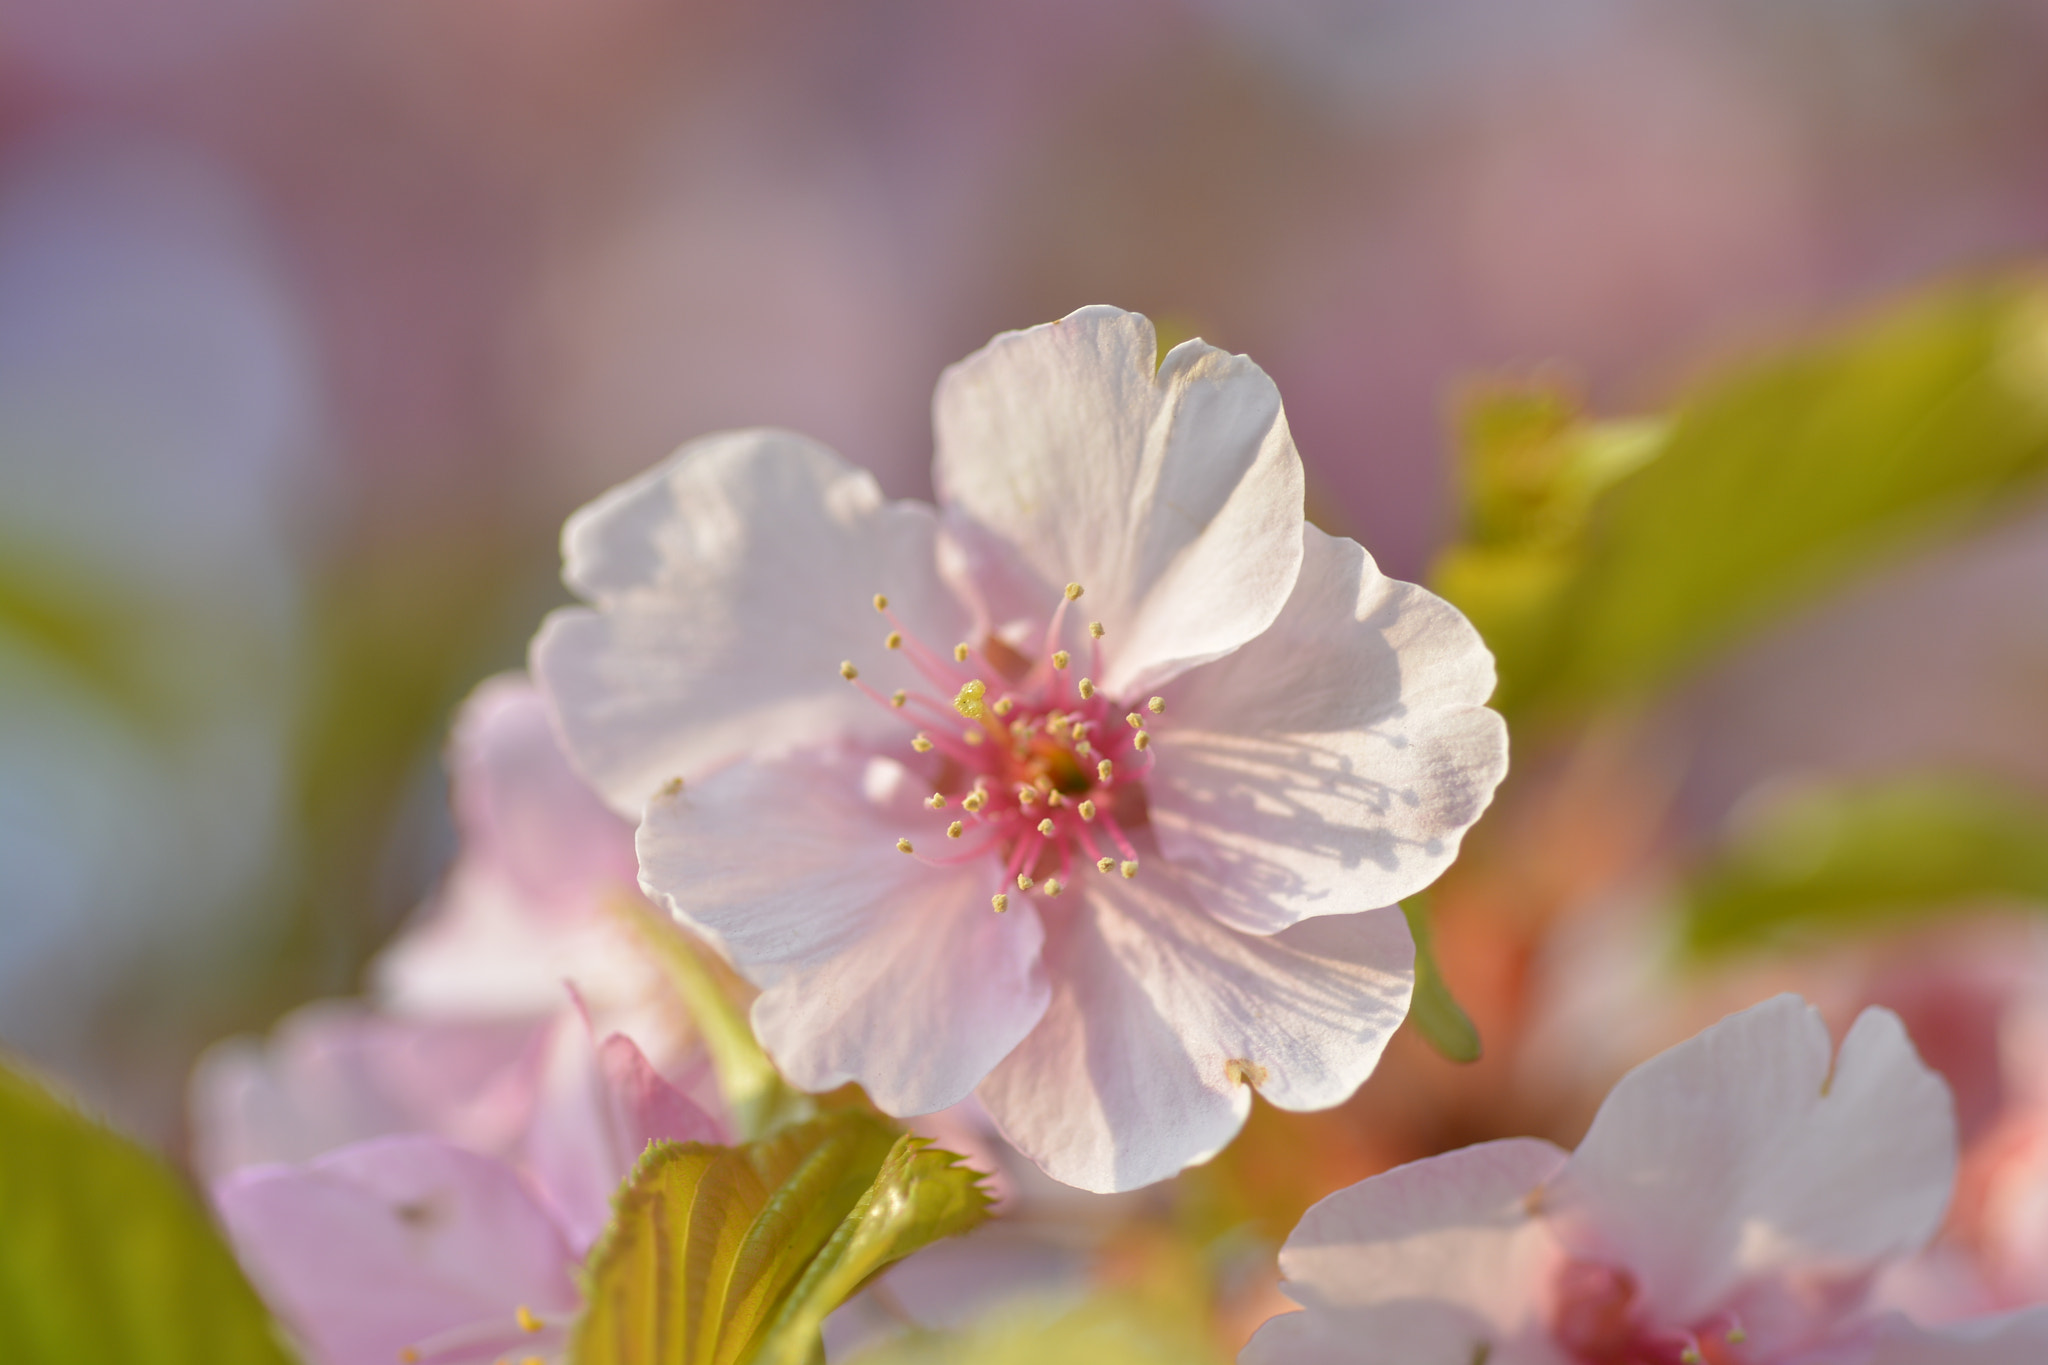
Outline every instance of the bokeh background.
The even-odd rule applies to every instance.
[[[694,0],[8,0],[0,4],[0,1042],[174,1153],[189,1063],[208,1042],[357,986],[364,963],[432,886],[453,849],[439,754],[450,715],[478,678],[515,664],[556,587],[555,529],[575,505],[710,428],[769,423],[805,430],[874,469],[892,494],[928,495],[928,394],[938,370],[1000,331],[1109,301],[1256,358],[1279,382],[1322,525],[1361,538],[1391,573],[1446,583],[1445,546],[1487,531],[1466,483],[1488,436],[1458,396],[1484,375],[1560,398],[1556,420],[1654,413],[1752,358],[1809,343],[1932,281],[2022,278],[2048,241],[2048,8],[2034,0],[1476,0],[1462,4],[1247,0],[707,4]],[[1791,984],[1843,1010],[1872,997],[1900,1004],[1973,1113],[1997,1108],[1987,1049],[2029,921],[1990,913],[1945,930],[1941,972],[1909,930],[1668,975],[1672,889],[1705,865],[1740,884],[1745,832],[1844,818],[1827,780],[1903,781],[1965,840],[2006,829],[2004,896],[2048,881],[2026,858],[2033,799],[2048,795],[2048,515],[2017,475],[1961,513],[1930,499],[1927,526],[1623,702],[1517,726],[1517,776],[1434,909],[1446,976],[1488,1042],[1485,1061],[1460,1069],[1408,1037],[1354,1104],[1287,1121],[1265,1112],[1174,1215],[1219,1227],[1262,1216],[1273,1239],[1310,1198],[1398,1159],[1507,1131],[1571,1136],[1614,1073],[1721,1012]],[[1764,482],[1756,508],[1830,506],[1831,489]],[[2009,349],[2048,394],[2048,339]]]

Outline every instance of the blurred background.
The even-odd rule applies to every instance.
[[[802,429],[873,469],[893,495],[928,496],[928,396],[939,369],[999,332],[1107,301],[1254,358],[1276,378],[1309,473],[1313,516],[1466,606],[1500,654],[1518,772],[1432,907],[1445,974],[1487,1046],[1462,1069],[1408,1038],[1352,1106],[1306,1119],[1258,1113],[1240,1146],[1189,1183],[1175,1217],[1281,1235],[1310,1198],[1394,1161],[1506,1131],[1572,1136],[1619,1069],[1770,989],[1796,985],[1844,1013],[1868,998],[1899,1004],[1972,1113],[1997,1111],[1990,1039],[2048,883],[2048,579],[2048,299],[2029,272],[2048,235],[2048,9],[2036,0],[1550,0],[1549,4],[1211,0],[711,4],[686,0],[0,0],[0,1039],[141,1135],[176,1151],[186,1070],[207,1042],[357,986],[364,963],[433,885],[454,846],[439,755],[452,710],[478,678],[515,664],[556,587],[555,531],[573,507],[707,429],[765,423]]]

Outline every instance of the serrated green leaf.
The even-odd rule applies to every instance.
[[[1001,1305],[964,1330],[953,1332],[915,1332],[857,1354],[850,1365],[1083,1365],[1225,1365],[1227,1357],[1204,1332],[1204,1317],[1171,1313],[1132,1294],[1107,1293],[1075,1305],[1028,1301]]]
[[[26,1077],[0,1066],[0,1359],[12,1365],[73,1365],[100,1361],[132,1365],[287,1365],[270,1318],[195,1198],[172,1171],[152,1154],[68,1108]]]
[[[1477,1062],[1482,1054],[1481,1040],[1476,1027],[1451,993],[1435,958],[1426,899],[1413,896],[1401,904],[1415,944],[1415,984],[1408,1019],[1425,1040],[1447,1059],[1460,1063]]]
[[[1437,584],[1478,623],[1501,664],[1500,704],[1511,711],[1567,712],[1651,692],[1752,630],[1876,563],[1983,524],[2048,475],[2048,289],[2034,280],[1956,286],[1909,302],[1835,338],[1745,367],[1685,400],[1652,457],[1596,495],[1574,531],[1571,467],[1580,429],[1551,415],[1550,453],[1544,455],[1543,413],[1525,417],[1524,445],[1540,453],[1526,462],[1556,475],[1518,514],[1512,480],[1474,455],[1464,538],[1439,565]]]
[[[617,1199],[613,1222],[585,1264],[586,1310],[575,1331],[573,1359],[580,1365],[730,1365],[744,1357],[808,1265],[864,1194],[893,1149],[894,1130],[858,1111],[837,1111],[742,1147],[660,1143],[650,1147]]]
[[[980,1173],[961,1165],[957,1155],[929,1147],[929,1140],[907,1134],[898,1140],[870,1187],[805,1272],[747,1365],[803,1365],[819,1352],[819,1332],[826,1317],[878,1271],[929,1244],[971,1229],[986,1218],[989,1198],[979,1185]]]
[[[1684,942],[1694,952],[1711,953],[1890,926],[1913,919],[1994,905],[2048,909],[2048,803],[1969,777],[1915,777],[1865,785],[1831,785],[1789,792],[1749,815],[1744,832],[1695,876],[1684,894]]]

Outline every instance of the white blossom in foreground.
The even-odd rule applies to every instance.
[[[1486,708],[1493,662],[1467,622],[1439,598],[1381,575],[1362,548],[1304,524],[1302,473],[1273,384],[1251,361],[1190,341],[1158,360],[1152,326],[1139,315],[1092,307],[1057,323],[1005,335],[943,375],[935,399],[937,508],[884,500],[872,478],[798,435],[760,429],[708,437],[574,515],[564,532],[566,582],[591,605],[556,613],[535,640],[531,662],[575,762],[621,813],[638,814],[641,885],[761,987],[752,1023],[790,1079],[813,1090],[858,1080],[888,1113],[927,1114],[976,1093],[1006,1137],[1058,1179],[1094,1190],[1132,1189],[1214,1154],[1244,1122],[1253,1088],[1284,1109],[1336,1105],[1369,1074],[1409,1002],[1413,950],[1396,903],[1440,874],[1506,769],[1505,728]]]
[[[1575,1153],[1532,1138],[1485,1143],[1401,1167],[1327,1197],[1307,1212],[1280,1255],[1287,1293],[1304,1307],[1265,1324],[1241,1356],[1244,1365],[1813,1365],[2031,1365],[2048,1358],[2048,1311],[1926,1328],[1871,1303],[1872,1278],[1920,1248],[1937,1229],[1955,1176],[1955,1130],[1946,1085],[1920,1062],[1894,1014],[1866,1009],[1834,1055],[1820,1016],[1797,997],[1782,996],[1739,1013],[1638,1067],[1614,1087]]]

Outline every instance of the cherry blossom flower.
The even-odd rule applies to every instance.
[[[1817,1012],[1789,994],[1745,1010],[1636,1068],[1615,1086],[1574,1153],[1531,1138],[1485,1143],[1398,1168],[1327,1197],[1306,1214],[1280,1254],[1286,1290],[1304,1309],[1269,1320],[1240,1357],[1246,1365],[1376,1365],[1885,1365],[2023,1365],[2048,1351],[2048,1311],[1926,1329],[1871,1302],[1872,1278],[1922,1247],[1938,1226],[1955,1176],[1955,1128],[1946,1086],[1920,1062],[1895,1015],[1873,1007],[1859,1016],[1836,1055]]]
[[[1161,358],[1141,315],[1089,307],[1060,322],[1002,336],[943,375],[935,399],[937,508],[883,499],[873,479],[801,436],[764,429],[706,437],[576,514],[564,530],[566,582],[591,605],[551,616],[531,654],[573,760],[621,814],[638,815],[641,885],[762,989],[751,1018],[763,1045],[797,1085],[822,1090],[856,1079],[892,1115],[932,1113],[975,1093],[1008,1140],[1061,1181],[1105,1192],[1148,1184],[1218,1151],[1244,1121],[1253,1087],[1283,1109],[1336,1105],[1369,1074],[1409,1002],[1413,949],[1395,903],[1440,874],[1505,770],[1505,729],[1483,704],[1494,683],[1490,656],[1459,613],[1423,590],[1381,576],[1363,549],[1304,524],[1302,473],[1273,384],[1251,361],[1191,340]]]

